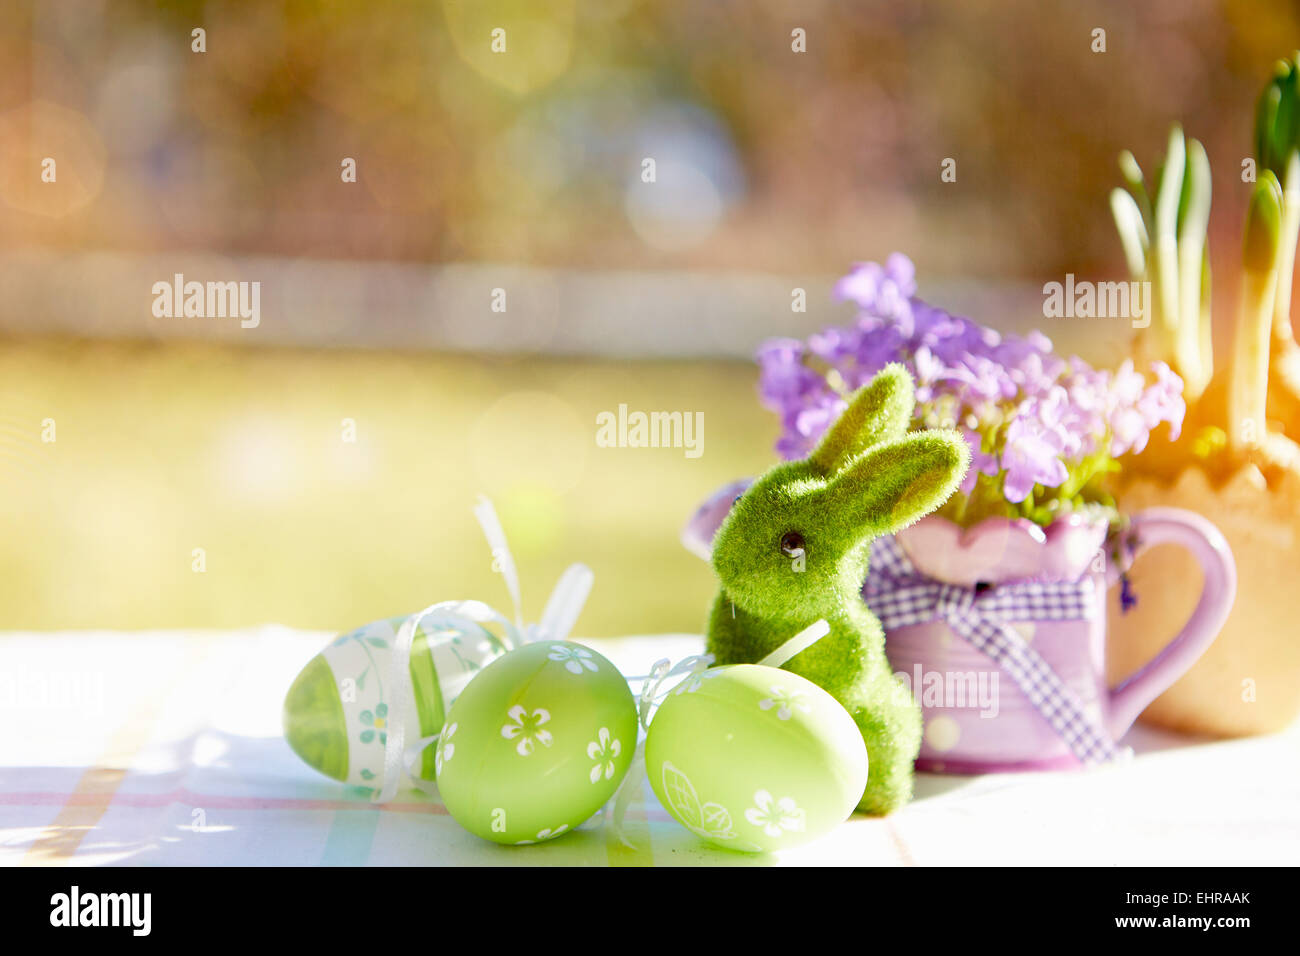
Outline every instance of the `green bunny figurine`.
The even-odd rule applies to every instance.
[[[783,666],[819,685],[843,704],[861,730],[869,756],[869,780],[857,810],[872,814],[888,814],[911,799],[913,766],[921,740],[921,710],[906,686],[893,675],[885,653],[884,629],[862,599],[861,589],[867,573],[871,539],[900,530],[943,504],[960,484],[969,463],[969,446],[955,429],[907,431],[914,411],[913,382],[903,366],[891,363],[851,397],[848,407],[807,459],[779,464],[757,480],[737,501],[714,538],[711,561],[721,583],[708,626],[708,648],[718,664],[755,663],[810,623],[824,617],[830,624],[830,634]]]

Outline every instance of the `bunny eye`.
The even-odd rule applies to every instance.
[[[781,539],[780,544],[780,550],[787,556],[792,558],[802,556],[805,552],[805,544],[803,536],[797,532],[792,531],[784,534]]]

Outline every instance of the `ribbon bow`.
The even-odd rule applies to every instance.
[[[629,804],[645,780],[645,742],[651,716],[657,705],[677,686],[686,686],[689,681],[702,679],[698,676],[712,665],[715,659],[711,654],[688,656],[675,664],[666,658],[658,660],[652,667],[648,675],[628,678],[629,683],[642,682],[637,702],[638,740],[632,760],[624,777],[606,809],[606,826],[625,847],[636,850],[636,846],[627,838],[622,825]],[[663,686],[669,679],[685,674],[683,680],[668,687]]]
[[[481,601],[449,601],[436,603],[408,617],[399,628],[392,653],[390,683],[393,690],[385,748],[383,786],[371,799],[378,804],[390,801],[396,794],[404,775],[419,790],[432,794],[437,791],[413,773],[411,767],[425,749],[439,740],[441,733],[417,739],[408,751],[406,747],[406,726],[416,709],[410,674],[410,657],[415,637],[427,621],[434,632],[425,638],[430,649],[453,642],[458,632],[475,631],[488,622],[498,623],[504,631],[503,645],[507,651],[536,640],[566,640],[590,592],[594,576],[587,566],[575,563],[564,571],[552,592],[539,623],[523,625],[517,571],[500,522],[489,499],[481,496],[474,510],[490,546],[495,566],[501,571],[514,607],[513,622]]]
[[[1013,630],[1011,623],[1050,620],[1091,620],[1097,615],[1096,584],[1091,575],[1072,582],[1024,582],[1005,584],[984,591],[938,581],[918,572],[894,538],[886,535],[871,542],[870,573],[862,594],[886,630],[939,620],[1005,670],[1082,763],[1093,765],[1125,756],[1106,730],[1090,717],[1075,693],[1068,688],[1050,665]]]

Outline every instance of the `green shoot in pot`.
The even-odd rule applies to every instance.
[[[1153,206],[1139,164],[1128,150],[1120,154],[1119,165],[1128,189],[1115,189],[1109,198],[1131,277],[1151,282],[1155,290],[1155,317],[1146,336],[1154,339],[1154,354],[1167,357],[1185,382],[1185,396],[1190,403],[1199,398],[1210,381],[1213,366],[1210,330],[1208,251],[1206,241],[1211,203],[1210,167],[1205,149],[1199,141],[1185,138],[1179,125],[1171,127],[1165,159],[1158,174]]]
[[[1232,373],[1229,384],[1228,406],[1230,446],[1237,453],[1262,446],[1265,438],[1265,410],[1267,394],[1269,346],[1277,284],[1282,207],[1282,189],[1274,173],[1265,169],[1252,194],[1247,216],[1244,244],[1242,300],[1235,333]]]
[[[1257,107],[1255,134],[1257,160],[1261,168],[1271,170],[1281,181],[1283,188],[1283,215],[1281,224],[1277,287],[1273,310],[1273,370],[1279,395],[1290,407],[1282,406],[1284,414],[1300,411],[1300,349],[1294,339],[1290,313],[1297,242],[1300,238],[1300,81],[1300,51],[1276,64],[1273,77],[1262,93]]]

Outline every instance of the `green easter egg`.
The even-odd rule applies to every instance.
[[[359,786],[382,787],[392,688],[392,654],[397,634],[406,617],[380,620],[339,636],[308,663],[289,689],[283,705],[283,727],[290,748],[310,766],[335,779]],[[409,669],[415,703],[410,733],[429,737],[440,731],[446,707],[484,666],[504,653],[505,647],[495,635],[481,627],[465,632],[424,622],[412,641]],[[435,779],[433,748],[427,749],[415,772],[424,779]]]
[[[803,844],[827,833],[850,817],[865,790],[869,763],[862,735],[846,710],[824,690],[801,676],[777,668],[755,665],[715,667],[686,679],[668,694],[650,723],[646,744],[646,769],[655,794],[674,819],[717,846],[751,852],[773,851]]]
[[[543,641],[522,646],[490,664],[465,689],[448,712],[446,728],[436,750],[437,785],[449,813],[471,833],[502,844],[530,844],[550,839],[572,830],[592,816],[614,794],[634,755],[638,730],[636,706],[625,679],[608,660],[588,648],[572,642]]]

